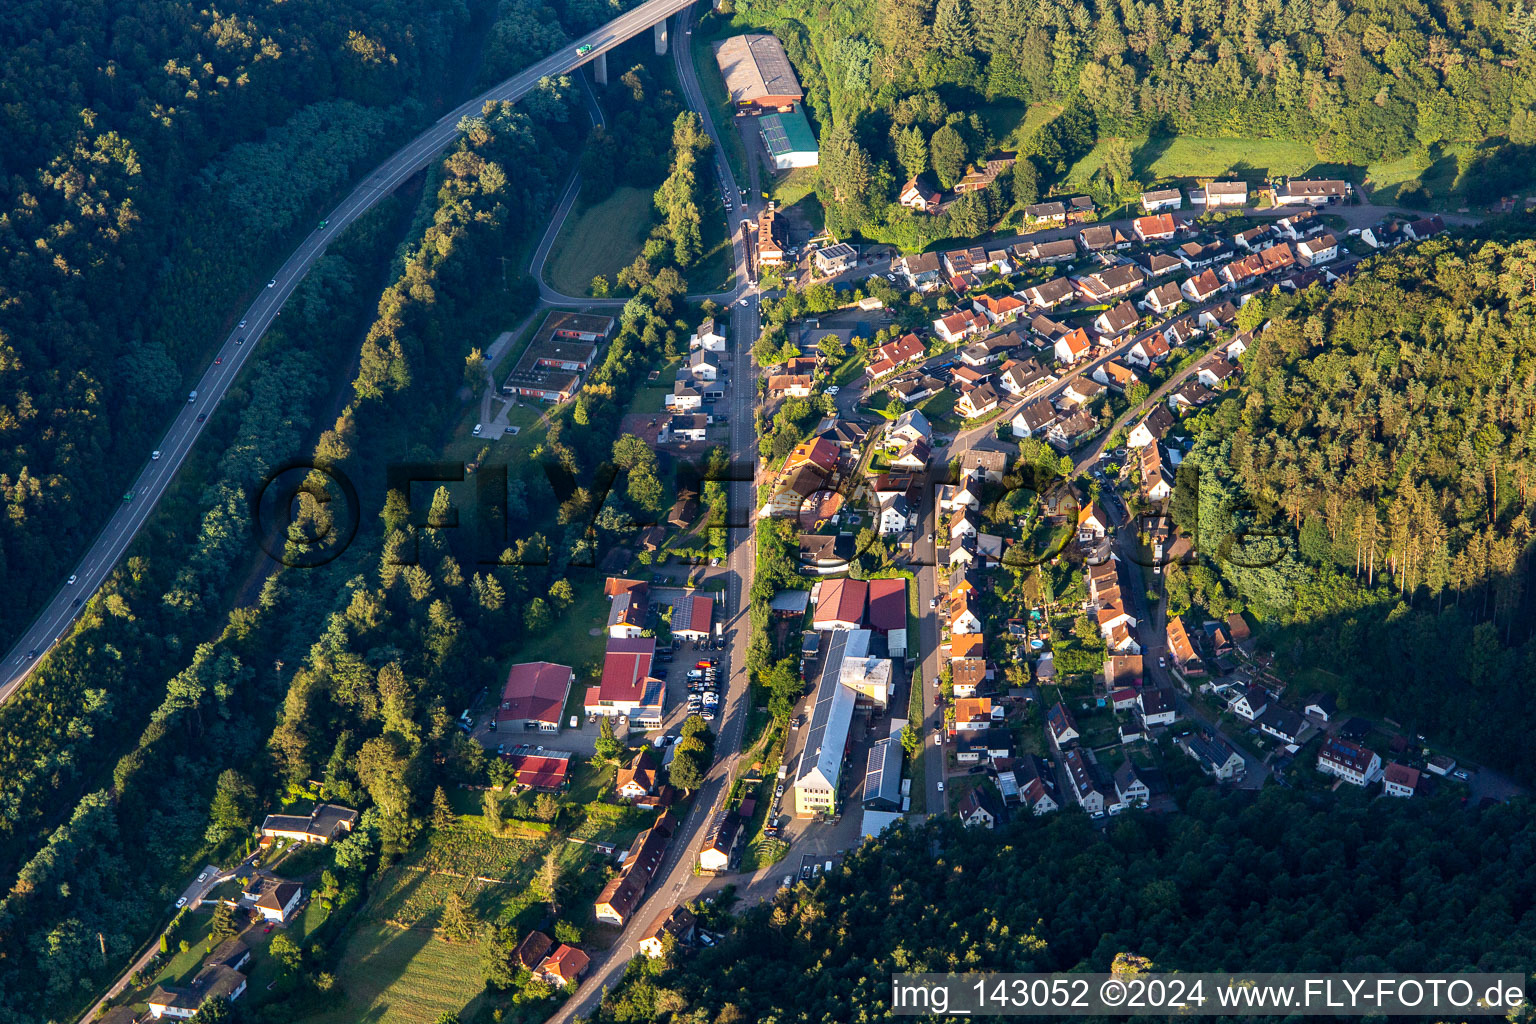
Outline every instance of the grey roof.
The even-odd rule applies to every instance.
[[[840,684],[839,678],[849,631],[834,629],[814,698],[814,706],[795,777],[797,783],[816,769],[835,787],[856,703],[856,692]]]
[[[1186,741],[1189,751],[1213,770],[1218,769],[1229,761],[1236,752],[1222,738],[1195,733],[1187,737]]]
[[[868,755],[864,791],[865,804],[876,800],[890,803],[899,807],[901,802],[900,788],[903,750],[898,737],[888,737],[876,742],[871,748]]]
[[[1266,726],[1286,736],[1294,738],[1298,735],[1303,726],[1304,720],[1301,715],[1289,709],[1271,704],[1260,718],[1260,726]]]
[[[788,97],[798,99],[804,94],[781,44],[775,36],[764,34],[747,34],[730,37],[714,44],[714,51],[733,104],[754,102],[765,97]]]
[[[809,591],[800,589],[787,589],[775,593],[770,602],[770,609],[777,612],[792,613],[796,612],[804,613],[808,607],[809,601]]]

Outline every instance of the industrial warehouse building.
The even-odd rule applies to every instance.
[[[787,113],[772,113],[762,116],[759,125],[761,136],[774,168],[781,171],[816,166],[819,161],[818,144],[814,134],[800,107],[796,106]]]
[[[775,36],[764,34],[748,34],[726,38],[713,44],[714,53],[733,105],[740,109],[766,111],[770,110],[787,112],[803,99],[803,92],[782,46]]]

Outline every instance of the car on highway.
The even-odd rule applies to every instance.
[[[275,279],[271,279],[268,283],[267,288],[272,289],[270,288],[275,288],[276,283]]]
[[[208,872],[204,871],[198,876],[197,881],[202,882],[206,880]]]
[[[576,56],[584,56],[592,52],[594,47],[590,44],[582,44],[576,48]]]
[[[236,345],[243,345],[245,341],[245,336],[242,335],[236,339]]]
[[[162,456],[162,452],[159,450],[154,450],[151,455],[152,461],[158,461]]]
[[[74,585],[77,581],[77,575],[73,575],[69,576],[66,582],[67,585]]]
[[[238,327],[242,329],[246,327],[247,323],[245,319],[239,321]]]
[[[218,356],[214,361],[214,365],[222,365],[222,356]]]
[[[205,422],[207,418],[207,413],[199,413],[196,418],[196,422],[201,423]]]
[[[131,503],[134,497],[134,492],[130,490],[131,491],[126,492],[123,499],[124,503]]]
[[[941,793],[944,791],[944,782],[940,780],[937,784],[937,791]]]
[[[321,220],[319,223],[319,228],[324,229],[327,225],[328,221],[326,220]]]
[[[81,599],[77,597],[72,602],[72,607],[79,607],[83,601]]]
[[[942,745],[942,740],[943,738],[941,733],[935,733],[934,738],[934,745]]]

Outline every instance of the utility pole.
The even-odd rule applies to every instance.
[[[498,257],[502,265],[503,291],[507,292],[507,285],[506,266],[508,261],[508,257],[504,255]]]

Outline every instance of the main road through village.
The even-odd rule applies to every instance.
[[[299,246],[259,292],[239,321],[245,325],[230,332],[201,379],[191,386],[197,397],[181,407],[157,447],[160,458],[149,460],[73,571],[74,584],[64,582],[71,574],[60,571],[60,588],[0,663],[0,702],[10,699],[46,651],[66,634],[79,610],[105,580],[143,526],[201,434],[208,414],[216,407],[291,294],[329,244],[350,225],[417,172],[426,167],[458,137],[461,119],[478,114],[488,102],[517,100],[534,88],[542,77],[565,74],[694,4],[698,0],[649,0],[447,113],[372,171]],[[590,52],[577,56],[578,46],[591,45]]]

